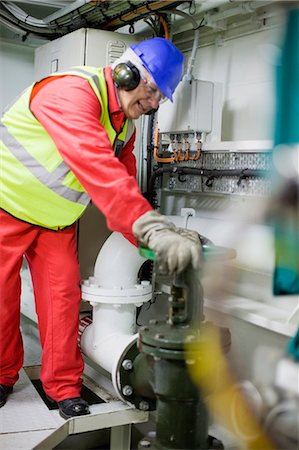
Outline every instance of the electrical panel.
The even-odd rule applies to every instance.
[[[175,133],[204,132],[209,133],[212,129],[213,94],[213,83],[194,79],[192,80],[183,80],[179,85],[174,95],[174,102],[167,101],[160,106],[158,119],[160,133]]]
[[[110,31],[82,28],[39,47],[35,51],[35,79],[39,79],[52,73],[69,69],[71,67],[80,65],[95,66],[105,66],[109,65],[122,55],[125,50],[132,44],[138,42],[135,36]]]

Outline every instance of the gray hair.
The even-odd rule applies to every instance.
[[[114,69],[119,63],[123,63],[129,61],[139,70],[141,77],[151,78],[153,80],[151,75],[146,69],[142,63],[142,61],[131,48],[128,48],[123,54],[123,55],[115,60],[111,65],[112,69]]]

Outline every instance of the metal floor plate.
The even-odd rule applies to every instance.
[[[54,430],[61,425],[64,421],[56,411],[49,411],[32,384],[25,371],[21,369],[20,377],[8,399],[7,403],[0,410],[0,448],[7,449],[25,449],[32,448],[42,439],[46,437]]]
[[[113,400],[109,402],[90,405],[90,415],[73,418],[66,421],[60,417],[58,410],[49,410],[34,387],[29,377],[23,368],[20,372],[20,378],[14,387],[13,393],[9,397],[7,402],[4,407],[0,409],[0,449],[13,450],[52,449],[70,435],[75,434],[98,430],[105,428],[111,428],[114,433],[113,440],[117,442],[117,449],[123,448],[128,449],[129,436],[121,437],[123,432],[122,426],[128,427],[133,423],[144,422],[148,420],[148,414],[142,411],[139,411],[118,400]]]
[[[24,450],[53,449],[70,435],[107,428],[111,428],[111,450],[126,450],[130,448],[130,427],[132,423],[146,422],[148,418],[148,413],[133,408],[119,400],[104,388],[99,380],[86,375],[83,376],[84,386],[101,399],[104,403],[90,404],[91,414],[66,420],[60,417],[58,410],[49,409],[31,381],[39,378],[41,351],[38,337],[37,328],[23,320],[22,329],[25,351],[25,368],[20,371],[20,377],[8,399],[4,407],[0,408],[0,449],[11,450]],[[92,368],[92,375],[97,374]]]

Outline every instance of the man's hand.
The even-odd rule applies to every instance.
[[[211,246],[214,245],[212,241],[206,237],[193,230],[192,230],[185,228],[177,228],[177,232],[182,236],[186,237],[196,242],[197,242],[199,238],[201,245],[207,245]]]
[[[175,272],[180,273],[191,263],[195,270],[199,270],[201,259],[201,246],[200,239],[193,234],[192,238],[180,234],[174,224],[172,223],[164,216],[155,211],[149,211],[134,222],[132,229],[135,236],[138,242],[154,251],[156,255],[160,271],[163,273],[167,273],[171,274]]]

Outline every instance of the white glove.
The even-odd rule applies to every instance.
[[[201,245],[207,245],[211,246],[214,245],[212,241],[206,237],[193,230],[188,229],[184,228],[177,228],[177,232],[182,236],[186,237],[196,242],[197,242],[199,238]]]
[[[191,239],[179,234],[175,225],[164,216],[155,211],[151,211],[146,213],[134,222],[132,229],[135,236],[139,243],[149,248],[155,252],[159,266],[159,270],[163,273],[167,273],[171,274],[175,272],[180,273],[191,263],[194,269],[198,270],[200,266],[201,246],[199,237]]]

